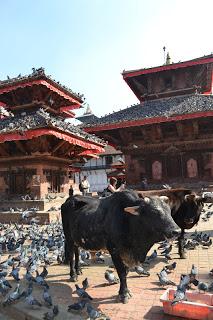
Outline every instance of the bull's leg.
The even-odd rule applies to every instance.
[[[70,281],[74,282],[77,281],[77,275],[75,269],[74,256],[75,248],[74,244],[71,244],[69,247],[69,253],[70,269]]]
[[[186,254],[184,248],[184,229],[181,229],[181,233],[178,239],[178,251],[181,259],[186,259]]]
[[[129,298],[131,297],[131,295],[128,289],[127,285],[127,281],[126,276],[127,278],[128,269],[124,264],[122,261],[121,257],[119,255],[112,247],[112,249],[108,248],[108,249],[110,253],[116,270],[118,274],[120,280],[119,299],[122,303],[127,303]]]
[[[64,258],[63,263],[65,264],[69,264],[69,251],[66,239],[64,245]]]
[[[77,275],[81,275],[82,273],[79,262],[79,249],[76,245],[74,248],[75,258],[75,267],[76,273]]]

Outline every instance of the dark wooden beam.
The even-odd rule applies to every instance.
[[[0,155],[3,156],[9,156],[9,154],[5,149],[3,144],[0,144]]]
[[[140,127],[141,132],[143,136],[144,141],[147,142],[149,141],[149,136],[145,127]]]
[[[192,121],[193,129],[193,134],[196,138],[199,134],[199,128],[198,121],[194,120]]]
[[[157,137],[155,137],[159,140],[162,140],[163,138],[162,130],[160,125],[158,124],[155,126],[156,132]]]
[[[178,133],[179,138],[181,138],[182,139],[184,135],[183,128],[183,124],[181,122],[177,122],[176,124],[176,128]]]
[[[14,141],[17,147],[20,151],[26,155],[28,154],[28,152],[23,145],[21,141],[15,140],[17,141]]]
[[[121,139],[123,145],[127,145],[128,143],[132,142],[132,133],[129,132],[125,129],[120,129],[119,131],[119,135]]]
[[[53,154],[61,148],[66,142],[67,141],[61,140],[63,141],[59,141],[57,145],[56,143],[56,145],[52,151],[52,155]]]

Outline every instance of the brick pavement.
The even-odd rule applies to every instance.
[[[150,277],[140,277],[134,272],[130,272],[128,276],[128,287],[133,295],[128,304],[122,304],[117,302],[117,296],[119,285],[107,285],[103,275],[110,262],[110,257],[106,257],[106,265],[91,264],[90,266],[83,268],[83,275],[79,276],[78,283],[81,285],[82,280],[87,276],[91,286],[87,290],[90,295],[94,298],[93,305],[101,310],[113,320],[139,320],[143,319],[152,320],[159,320],[163,319],[167,320],[184,319],[163,314],[162,305],[160,301],[160,297],[166,288],[159,287],[157,273],[165,266],[164,258],[158,256],[155,262],[151,264],[149,270],[151,274]],[[53,265],[48,268],[49,272],[47,280],[50,286],[50,291],[53,296],[54,304],[58,304],[61,311],[61,315],[57,316],[56,320],[76,319],[87,319],[86,314],[82,313],[76,317],[72,314],[66,312],[68,305],[77,301],[77,297],[74,292],[75,288],[74,283],[69,282],[69,267],[62,265]],[[176,283],[179,283],[180,273],[190,273],[192,262],[198,267],[198,279],[209,282],[213,281],[213,277],[209,276],[209,270],[213,268],[213,246],[207,249],[203,249],[200,245],[197,249],[187,252],[187,259],[179,259],[177,252],[177,248],[173,246],[172,255],[172,259],[177,262],[177,267],[175,271],[169,275],[169,278]],[[213,216],[209,221],[205,222],[201,221],[198,226],[193,228],[188,234],[194,230],[211,232],[211,236],[213,236]],[[31,314],[28,318],[36,319],[37,310],[31,310]],[[22,305],[22,311],[28,312],[26,307]],[[37,319],[41,319],[41,312],[39,311]],[[35,294],[41,295],[41,290]]]

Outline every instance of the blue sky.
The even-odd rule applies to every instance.
[[[32,67],[44,67],[47,74],[78,92],[84,93],[86,99],[94,113],[99,116],[118,110],[137,102],[137,98],[133,94],[120,75],[123,70],[154,66],[163,64],[163,45],[169,51],[173,62],[182,61],[213,53],[212,24],[213,0],[185,0],[84,0],[0,0],[0,81],[8,76],[13,77],[21,73],[22,75],[30,73]]]

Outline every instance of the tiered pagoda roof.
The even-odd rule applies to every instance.
[[[194,117],[194,118],[202,116],[204,112],[207,116],[213,116],[213,95],[191,94],[193,95],[187,95],[167,98],[155,100],[144,101],[144,102],[105,116],[97,119],[88,124],[83,125],[91,131],[106,130],[112,128],[126,127],[130,126],[155,123],[162,122],[168,122],[179,118],[183,120]]]
[[[124,127],[137,126],[156,123],[182,120],[194,118],[213,116],[213,54],[183,62],[174,63],[151,68],[126,71],[122,73],[124,79],[141,102],[128,108],[103,116],[105,117],[87,119],[81,118],[86,131],[91,132],[105,131]]]
[[[12,110],[16,111],[22,109],[38,107],[41,103],[51,111],[49,112],[60,113],[64,115],[67,113],[69,117],[73,117],[74,115],[71,110],[81,107],[81,105],[84,100],[83,94],[73,92],[70,88],[64,86],[57,82],[49,76],[45,74],[44,68],[34,69],[33,67],[33,71],[30,75],[22,76],[21,74],[17,77],[13,78],[9,78],[9,76],[7,80],[0,81],[0,101],[2,105],[6,106]]]
[[[40,109],[34,113],[27,113],[23,115],[10,116],[5,118],[0,121],[0,142],[15,140],[26,140],[30,138],[50,134],[69,142],[75,142],[78,146],[89,147],[98,151],[102,151],[102,146],[107,145],[104,141],[94,135],[89,134],[68,122],[65,122],[63,118],[53,116],[47,112],[42,109]]]
[[[18,145],[20,150],[24,151],[23,147],[18,141],[28,140],[45,136],[49,139],[52,135],[52,153],[54,154],[63,148],[69,151],[69,143],[71,149],[76,146],[76,154],[83,157],[90,157],[104,151],[105,142],[97,137],[84,131],[70,123],[64,118],[74,116],[73,109],[79,108],[84,100],[83,95],[77,94],[70,89],[62,85],[46,75],[43,68],[37,69],[33,69],[32,75],[24,76],[20,75],[16,78],[0,81],[0,143],[15,141]],[[57,143],[54,139],[56,138],[61,141]],[[66,151],[63,156],[69,157]],[[37,148],[39,153],[39,142],[38,140]],[[5,155],[5,149],[1,152]]]

